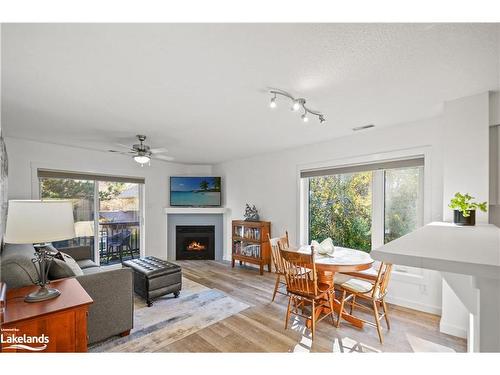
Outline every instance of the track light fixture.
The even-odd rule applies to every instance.
[[[277,106],[276,100],[278,95],[289,98],[292,102],[291,110],[295,112],[302,108],[304,111],[303,115],[301,115],[301,119],[305,122],[309,122],[308,113],[317,116],[320,123],[323,124],[326,120],[324,114],[317,111],[312,110],[306,107],[306,100],[303,98],[295,98],[290,94],[282,90],[274,89],[268,92],[273,95],[270,102],[270,108],[276,108]]]

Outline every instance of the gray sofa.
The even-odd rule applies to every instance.
[[[82,270],[83,274],[75,277],[95,302],[89,307],[88,327],[89,345],[116,335],[128,333],[133,326],[133,314],[134,310],[133,297],[133,277],[132,270],[128,268],[113,269],[109,270],[98,266],[91,260],[92,256],[90,247],[73,247],[71,248],[59,249],[73,257]],[[0,256],[0,280],[4,281],[9,289],[30,285],[37,278],[35,270],[31,260],[35,251],[32,245],[20,245],[6,244]]]

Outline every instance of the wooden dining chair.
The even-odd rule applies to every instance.
[[[334,295],[334,290],[333,286],[319,282],[317,275],[313,249],[311,246],[311,253],[309,254],[284,249],[279,245],[283,268],[289,299],[285,322],[285,329],[287,329],[291,313],[304,318],[311,323],[311,331],[312,341],[314,339],[316,323],[330,314],[333,324],[335,326],[333,305]],[[323,300],[328,301],[331,312],[318,319],[316,313],[318,308],[322,308],[321,304]],[[304,315],[304,312],[309,304],[311,305],[311,315]],[[309,269],[308,273],[303,271]],[[299,314],[299,307],[301,312]],[[293,302],[293,311],[292,307]]]
[[[356,278],[366,280],[373,284],[376,282],[381,264],[381,262],[375,261],[369,269],[361,271],[347,272],[339,274],[342,276],[337,276],[337,279],[347,280],[344,275],[347,275]],[[353,296],[349,304],[350,308],[350,313],[351,315],[355,307],[355,303],[357,297]],[[335,287],[337,291],[339,289],[336,283]]]
[[[375,323],[359,318],[366,323],[376,327],[380,342],[383,343],[383,339],[380,321],[384,317],[389,330],[390,328],[389,316],[385,299],[392,269],[392,264],[386,263],[381,263],[374,281],[369,274],[364,279],[344,274],[337,274],[335,278],[336,287],[341,291],[342,295],[340,303],[340,309],[339,316],[341,316],[344,310],[345,302],[350,303],[352,313],[355,307],[372,311],[375,319]],[[368,301],[368,304],[362,304],[357,302],[358,298],[362,300]],[[337,320],[337,329],[340,325],[340,319]],[[382,313],[379,312],[379,305],[382,310]]]
[[[287,293],[282,292],[279,287],[286,287],[286,284],[284,280],[284,273],[280,251],[280,247],[283,249],[289,249],[289,242],[288,233],[289,232],[285,231],[285,235],[281,237],[271,238],[268,234],[268,239],[270,244],[272,260],[274,267],[276,275],[276,280],[272,298],[272,302],[274,301],[277,293],[287,295]]]

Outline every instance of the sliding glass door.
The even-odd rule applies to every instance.
[[[137,179],[89,175],[83,179],[84,175],[70,172],[44,171],[39,171],[40,199],[45,200],[70,200],[73,204],[76,238],[68,240],[53,242],[54,247],[59,248],[86,245],[91,247],[94,260],[101,265],[110,265],[119,263],[127,259],[140,256],[141,244],[141,231],[143,220],[142,196],[143,186],[143,180]]]
[[[140,252],[140,184],[134,183],[98,181],[99,199],[99,252],[101,264],[109,264],[139,256]]]

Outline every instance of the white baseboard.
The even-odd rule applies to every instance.
[[[451,324],[446,323],[441,320],[440,325],[440,332],[454,336],[463,338],[467,338],[467,330],[462,327],[461,327]]]
[[[398,297],[388,296],[386,300],[389,303],[400,306],[420,311],[428,313],[437,315],[441,315],[441,306],[436,306],[425,304],[419,302]]]

